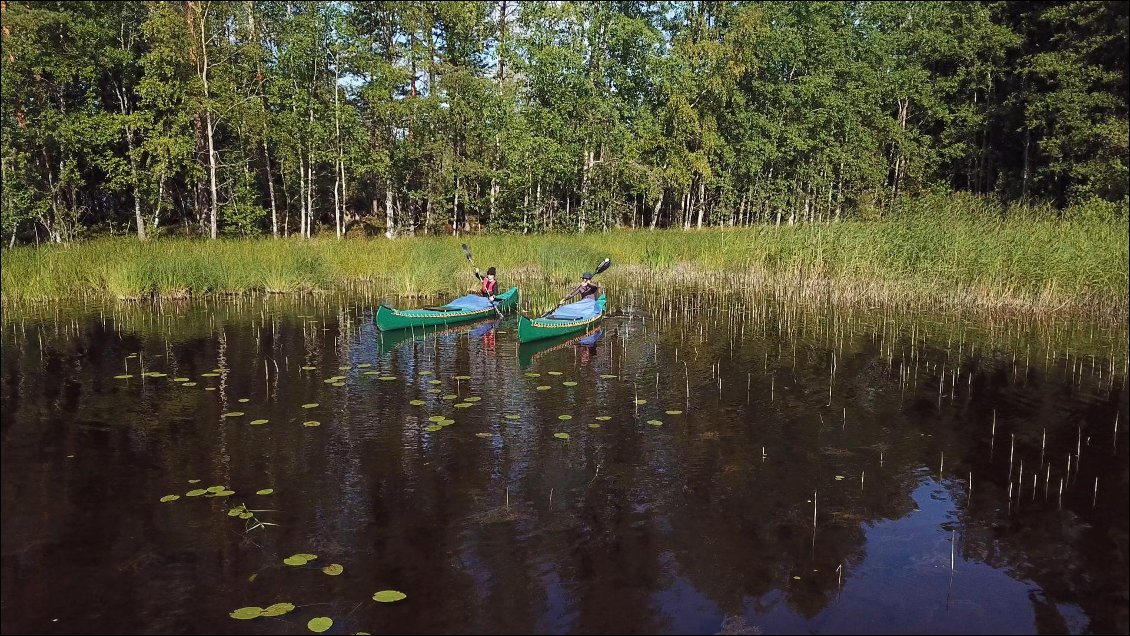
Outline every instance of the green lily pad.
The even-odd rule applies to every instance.
[[[327,631],[333,625],[333,621],[328,617],[316,617],[307,622],[307,626],[310,631],[317,633],[321,633]]]
[[[302,405],[302,408],[306,409],[310,409],[315,408],[319,406],[319,403],[307,403]]]
[[[375,376],[380,375],[380,372],[375,370],[367,370],[362,373],[363,375],[370,376]]]
[[[446,400],[454,400],[458,398],[458,395],[452,394],[446,394],[441,397],[441,399]]]
[[[478,396],[473,396],[464,398],[465,403],[466,402],[476,402],[481,401],[482,398]]]
[[[466,408],[470,407],[474,405],[473,403],[464,402],[462,403],[457,403],[453,405],[456,408]]]
[[[454,379],[459,380],[470,380],[471,376],[464,375],[460,375],[458,376],[454,376]]]
[[[212,372],[216,373],[220,373],[223,372],[223,369],[221,368],[216,368],[212,369]]]
[[[597,429],[601,427],[602,426],[598,423],[592,422],[594,423],[589,423],[588,426],[591,429]]]
[[[540,385],[535,388],[539,391],[542,391],[549,390],[551,387],[548,385]]]
[[[210,387],[205,387],[205,390],[208,391],[214,391],[218,388],[209,386]]]
[[[418,372],[418,375],[423,376],[431,375],[433,372],[430,370],[422,370]]]
[[[340,382],[340,381],[332,384],[331,386],[338,387],[342,387],[346,386],[345,382]]]
[[[260,425],[268,423],[270,421],[267,419],[255,419],[250,422],[251,425]]]
[[[344,570],[343,566],[339,564],[334,563],[329,565],[322,568],[323,573],[332,576],[336,576],[341,574]]]
[[[337,378],[328,378],[324,380],[323,379],[323,383],[329,384],[333,384],[339,381],[339,379]]]
[[[226,497],[235,494],[235,491],[229,490],[225,490],[218,492],[209,496],[218,497]]]
[[[262,616],[268,617],[279,616],[288,613],[296,608],[295,604],[283,602],[284,603],[276,603],[265,608],[262,613]]]
[[[203,495],[207,493],[208,491],[204,489],[194,489],[187,492],[185,496],[191,497],[195,497]]]
[[[567,414],[563,414],[558,416],[559,421],[560,420],[571,420],[572,416]]]
[[[312,554],[308,553],[301,553],[294,555],[299,557],[304,558],[309,561],[317,559],[317,555]]]
[[[172,381],[180,383],[190,381],[190,378],[186,377],[174,377]]]
[[[578,383],[574,381],[565,381],[561,383],[563,384],[561,385],[568,387],[576,386]]]
[[[638,405],[642,405],[647,403],[647,399],[637,399],[633,401],[635,402],[634,403]]]
[[[149,377],[165,377],[166,375],[167,374],[161,372],[151,371],[152,372],[147,372],[141,375],[143,375]]]
[[[275,491],[271,488],[266,488],[256,491],[257,496],[258,495],[269,495],[273,493]]]
[[[312,421],[307,421],[303,422],[303,426],[308,427],[316,427],[320,426],[320,422],[318,421],[310,420]]]
[[[429,388],[428,390],[427,388],[427,393],[432,394],[438,394],[443,392],[442,389],[438,388]]]
[[[508,420],[516,420],[520,419],[520,415],[514,414],[507,414],[503,417]]]
[[[433,380],[428,380],[428,383],[432,385],[438,385],[442,384],[442,381],[437,379],[431,379]]]
[[[197,382],[193,382],[189,381],[191,382],[185,382],[181,384],[181,386],[186,387],[195,387],[199,384]]]
[[[604,379],[613,379],[618,378],[618,375],[612,374],[601,374],[600,377]]]
[[[489,438],[493,436],[491,433],[485,432],[476,433],[476,436],[482,438]]]
[[[221,374],[217,372],[210,372],[206,373],[200,373],[201,377],[217,377]]]
[[[651,419],[653,420],[648,420],[648,424],[655,426],[660,426],[664,423],[660,420],[656,419]]]
[[[566,440],[570,439],[570,435],[568,433],[562,432],[557,432],[553,434],[555,438]]]
[[[393,381],[397,379],[395,376],[380,376],[377,380],[384,381]]]
[[[198,483],[202,480],[198,479],[190,479],[186,481],[191,484]]]
[[[370,363],[361,363],[356,366],[359,368],[368,368],[372,366],[372,364]]]
[[[532,378],[541,376],[541,374],[536,372],[528,372],[524,374],[526,377],[530,377]]]
[[[244,512],[238,515],[240,519],[241,519],[245,520],[250,519],[254,516],[253,513],[249,512]]]
[[[430,432],[434,432],[442,430],[443,426],[436,424],[430,424],[432,425],[425,426],[423,430]]]
[[[308,561],[307,559],[300,555],[293,555],[282,560],[284,564],[292,566],[299,566],[306,565]]]
[[[339,366],[338,369],[341,370],[348,370],[352,369],[352,366]]]
[[[262,616],[264,609],[256,606],[257,607],[245,607],[237,609],[228,614],[233,618],[241,620],[249,620]]]
[[[373,600],[386,603],[400,601],[408,597],[407,595],[399,591],[393,590],[383,590],[373,594]]]
[[[226,487],[222,485],[215,485],[207,488],[205,490],[210,493],[218,493],[226,490]]]
[[[231,411],[233,412],[228,412],[221,415],[225,418],[230,417],[239,417],[244,415],[244,412],[236,411]]]
[[[673,410],[666,410],[665,413],[669,415],[678,415],[682,414],[682,410],[671,409]]]
[[[417,400],[412,400],[411,399],[410,404],[414,406],[420,406],[426,404],[425,400],[421,400],[415,399]]]
[[[231,517],[236,517],[246,512],[245,506],[241,504],[241,505],[232,508],[228,511],[227,515]]]
[[[554,376],[558,376],[563,375],[563,373],[559,371],[548,371],[547,373],[550,375]]]
[[[307,371],[316,370],[316,367],[307,365],[308,366],[303,366],[299,368],[302,370]]]
[[[446,418],[442,420],[437,423],[442,426],[447,426],[451,425],[455,423],[455,419],[446,419]]]
[[[428,418],[428,421],[435,422],[440,422],[446,419],[446,417],[441,415],[436,415]]]
[[[609,421],[613,418],[611,416],[603,415],[599,416],[596,416],[595,419],[601,421]]]
[[[180,495],[170,494],[171,495],[166,495],[160,498],[160,502],[169,502],[174,501],[180,498]]]
[[[240,403],[247,403],[251,400],[248,398],[239,398],[238,401]]]

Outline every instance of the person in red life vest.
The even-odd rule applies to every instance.
[[[482,275],[477,267],[475,269],[475,275],[481,282],[480,288],[476,290],[468,290],[472,293],[477,293],[482,296],[488,298],[493,304],[497,291],[496,270],[494,266],[488,268],[485,276]]]

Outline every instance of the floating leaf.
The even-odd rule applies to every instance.
[[[341,370],[348,370],[352,369],[352,366],[339,366],[338,369]]]
[[[563,373],[559,371],[548,371],[549,376],[550,375],[557,376],[563,375]]]
[[[218,492],[211,496],[218,497],[226,497],[235,494],[235,491],[229,490],[225,490]]]
[[[471,376],[464,375],[460,375],[458,376],[454,376],[454,379],[459,380],[470,380]]]
[[[343,387],[347,385],[343,382],[336,382],[332,384],[332,386],[337,387]]]
[[[268,423],[270,421],[267,419],[255,419],[250,422],[251,425],[260,425]]]
[[[466,408],[470,407],[474,405],[473,403],[463,402],[464,403],[459,403],[452,405],[456,408]]]
[[[437,423],[442,426],[448,426],[455,423],[455,420],[451,419],[444,419]]]
[[[440,422],[446,419],[446,417],[441,415],[436,415],[428,418],[428,421],[435,422]]]
[[[636,399],[635,401],[634,399],[634,403],[638,405],[646,404],[648,400],[644,399]]]
[[[238,401],[240,403],[247,403],[251,400],[248,398],[239,398]]]
[[[169,502],[174,501],[180,498],[180,495],[170,494],[171,495],[166,495],[160,498],[160,502]]]
[[[152,372],[147,372],[141,375],[143,375],[149,377],[165,377],[166,375],[167,374],[161,372],[151,371]]]
[[[411,399],[410,404],[414,406],[420,406],[425,404],[426,402],[423,400],[415,399],[417,400],[412,400]]]
[[[485,432],[476,433],[476,436],[482,438],[489,438],[493,436],[491,433]]]
[[[337,378],[328,378],[322,381],[327,384],[331,384],[331,385],[339,381],[339,379]]]
[[[845,479],[845,477],[841,475],[836,475],[835,478],[836,481],[840,481]]]
[[[458,395],[452,394],[446,394],[441,397],[441,399],[446,400],[454,400],[458,398]]]
[[[468,397],[464,398],[465,403],[466,402],[476,402],[481,401],[482,398],[478,396],[471,396],[473,397]]]
[[[542,391],[549,390],[551,387],[547,385],[541,385],[536,387],[537,391]]]
[[[216,387],[212,387],[210,386],[205,388],[206,391],[213,391],[217,390]]]
[[[231,517],[235,517],[240,515],[246,512],[246,507],[242,504],[238,506],[230,509],[227,514]]]
[[[386,603],[400,601],[408,597],[407,595],[399,591],[393,590],[383,590],[373,594],[373,600]]]
[[[333,621],[328,617],[317,617],[310,620],[307,624],[308,629],[313,632],[318,633],[325,632],[333,625]]]
[[[254,516],[253,513],[249,512],[244,512],[240,514],[239,513],[239,518],[245,520],[250,519]]]
[[[201,377],[217,377],[221,374],[217,372],[211,372],[207,373],[203,373],[199,375],[201,375]]]
[[[431,375],[433,372],[430,370],[422,370],[418,372],[418,375],[422,376]]]
[[[655,426],[660,426],[664,423],[660,420],[656,419],[652,419],[647,422],[649,424]]]
[[[273,488],[266,488],[256,491],[257,496],[258,495],[269,495],[273,493],[274,492]]]
[[[303,426],[308,427],[316,427],[320,426],[320,422],[311,420],[312,421],[307,421],[303,422]]]
[[[185,496],[191,497],[195,497],[203,495],[207,493],[208,491],[204,489],[194,489],[187,492]]]
[[[599,416],[596,416],[595,419],[601,421],[608,421],[612,419],[612,417],[607,415],[603,415]]]
[[[442,381],[437,379],[431,379],[433,380],[428,380],[428,383],[432,385],[438,385],[442,384]]]
[[[193,382],[189,381],[191,382],[185,382],[181,384],[181,386],[186,387],[193,387],[197,386],[198,382]]]
[[[293,604],[284,602],[282,603],[276,603],[265,608],[262,613],[262,616],[268,617],[279,616],[294,610],[297,607]]]
[[[381,381],[393,381],[397,379],[395,376],[382,376],[378,378]]]
[[[226,490],[226,487],[222,485],[215,485],[207,488],[206,487],[206,491],[210,493],[218,493]]]
[[[221,415],[225,418],[230,417],[239,417],[244,415],[244,412],[236,411],[231,411],[233,412],[228,412]]]
[[[380,375],[380,372],[375,370],[368,370],[363,372],[363,375],[370,376],[375,376]]]
[[[329,565],[322,568],[323,573],[332,576],[336,576],[341,574],[344,570],[343,566],[339,564],[334,563]]]
[[[424,427],[424,431],[433,432],[441,430],[444,427],[437,424],[432,424]]]
[[[307,403],[302,405],[302,408],[306,409],[310,409],[315,408],[319,406],[319,403]]]
[[[308,564],[306,563],[309,561],[300,555],[293,555],[282,560],[284,564],[292,566],[300,566]]]
[[[612,374],[601,374],[600,377],[604,379],[613,379],[618,378],[618,375]]]
[[[559,421],[560,420],[571,420],[572,416],[567,414],[563,414],[558,416]]]
[[[514,414],[507,414],[503,417],[508,420],[516,420],[520,419],[520,415]]]
[[[541,374],[536,372],[529,372],[525,373],[526,378],[527,377],[531,377],[532,378],[536,377],[540,377]]]
[[[260,617],[265,609],[256,606],[254,607],[246,607],[240,608],[229,613],[229,615],[233,618],[241,620],[248,620]]]
[[[309,561],[311,561],[317,559],[317,555],[306,553],[301,553],[294,555],[296,556],[304,558]]]
[[[190,378],[184,377],[174,377],[172,381],[180,383],[182,382],[186,382],[190,381]]]
[[[602,426],[598,423],[592,422],[594,423],[589,423],[588,426],[591,429],[597,429],[601,427]]]
[[[302,366],[301,369],[305,371],[316,370],[316,366]]]
[[[220,368],[215,368],[211,370],[214,373],[222,373],[224,369]]]
[[[186,481],[191,484],[194,483],[198,483],[202,480],[198,479],[190,479]]]
[[[570,435],[568,433],[562,432],[557,432],[553,434],[555,438],[566,440],[570,439]]]
[[[682,414],[682,410],[673,409],[665,411],[666,414],[671,415],[678,415]]]
[[[437,394],[442,393],[442,389],[438,388],[431,388],[426,390],[430,394]]]
[[[563,386],[572,387],[572,386],[576,386],[578,383],[574,381],[566,381],[562,382]]]
[[[372,364],[370,363],[361,363],[356,366],[359,368],[368,368],[372,366]]]

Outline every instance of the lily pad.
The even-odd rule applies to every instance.
[[[226,487],[222,485],[215,485],[207,488],[205,490],[210,493],[218,493],[226,490]]]
[[[607,379],[613,379],[618,378],[618,375],[612,374],[602,374],[601,373],[600,378]]]
[[[422,370],[418,372],[418,375],[423,376],[431,375],[434,372],[430,370]]]
[[[294,610],[297,607],[291,603],[284,602],[282,603],[276,603],[267,607],[263,610],[261,615],[267,617],[279,616]]]
[[[248,620],[257,618],[263,615],[264,608],[254,606],[256,607],[243,607],[228,613],[233,618],[241,620]]]
[[[300,369],[305,371],[316,370],[316,367],[307,365],[308,366],[304,366],[300,367]]]
[[[438,385],[442,384],[442,381],[437,379],[431,379],[433,380],[428,380],[428,383],[432,385]]]
[[[375,370],[367,370],[362,373],[363,375],[370,376],[375,376],[380,375],[380,372]]]
[[[471,376],[464,375],[460,375],[458,376],[454,376],[454,379],[459,380],[470,380]]]
[[[449,400],[454,400],[458,398],[458,396],[454,394],[446,394],[441,397],[441,399],[451,401]]]
[[[170,494],[171,495],[166,495],[160,498],[160,502],[169,502],[174,501],[180,498],[180,495]]]
[[[197,382],[193,382],[189,381],[191,382],[185,382],[181,384],[181,386],[186,387],[195,387],[199,384]]]
[[[275,491],[271,488],[266,488],[256,491],[257,496],[258,495],[269,495],[273,493]]]
[[[296,556],[304,558],[309,561],[317,559],[317,555],[312,554],[308,553],[301,553],[294,555]]]
[[[464,402],[460,403],[457,403],[453,405],[456,408],[468,408],[474,405],[474,403],[468,402]]]
[[[322,568],[323,573],[332,576],[336,576],[341,574],[344,570],[343,566],[339,564],[334,563],[329,565]]]
[[[245,506],[241,504],[241,505],[234,507],[229,510],[227,514],[231,517],[235,517],[243,514],[246,510]]]
[[[251,425],[260,425],[268,423],[270,421],[267,419],[255,419],[250,422]]]
[[[446,417],[441,415],[437,415],[433,416],[429,416],[428,421],[435,422],[440,422],[446,419]]]
[[[341,370],[348,370],[352,369],[352,366],[339,366],[338,369]]]
[[[203,495],[207,493],[208,491],[204,489],[194,489],[187,492],[185,496],[191,497],[195,497]]]
[[[202,480],[198,479],[190,479],[186,481],[191,484],[196,483],[198,483]]]
[[[566,381],[562,382],[563,387],[564,386],[570,387],[575,386],[578,384],[576,381]]]
[[[599,416],[596,416],[595,419],[601,421],[609,421],[613,418],[612,417],[607,415],[603,415]]]
[[[426,390],[430,394],[437,394],[442,393],[442,389],[438,388],[431,388]]]
[[[244,512],[238,515],[239,518],[245,520],[250,519],[254,516],[253,513],[248,511],[249,512]]]
[[[539,391],[542,391],[549,390],[551,387],[548,385],[540,385],[535,388]]]
[[[190,381],[190,378],[186,377],[174,377],[172,381],[180,383],[182,382],[186,382]]]
[[[465,403],[466,402],[476,402],[481,401],[482,398],[478,396],[473,396],[464,398]]]
[[[594,423],[589,423],[588,426],[591,429],[597,429],[601,427],[602,426],[598,423],[592,422]]]
[[[656,419],[652,419],[647,422],[649,424],[655,426],[660,426],[664,423],[660,420]]]
[[[514,414],[507,414],[503,417],[508,420],[516,420],[520,419],[520,415]]]
[[[559,421],[560,420],[571,420],[572,416],[567,414],[563,414],[558,416]]]
[[[307,565],[308,560],[301,555],[293,555],[282,560],[284,564],[292,566],[298,566]]]
[[[397,379],[395,376],[382,376],[378,378],[381,381],[393,381]]]
[[[673,409],[671,410],[666,410],[665,413],[669,415],[678,415],[682,414],[682,410]]]
[[[217,372],[207,372],[209,373],[204,373],[200,374],[202,378],[203,377],[217,377],[221,374]]]
[[[493,436],[491,433],[485,432],[476,433],[476,436],[482,438],[489,438]]]
[[[221,415],[225,418],[230,417],[239,417],[244,415],[244,412],[236,411],[231,411],[233,412],[228,412]]]
[[[842,475],[836,475],[835,478],[836,481],[840,481],[845,479],[846,478]]]
[[[209,496],[218,497],[225,497],[230,496],[235,494],[235,491],[229,490],[225,490],[218,492]]]
[[[386,603],[400,601],[408,597],[402,592],[394,590],[383,590],[373,594],[373,600]]]
[[[570,439],[570,435],[568,433],[562,432],[557,432],[553,434],[555,438],[566,440]]]
[[[211,387],[211,386],[209,387],[205,387],[205,390],[208,391],[214,391],[218,389],[215,387]]]
[[[310,409],[315,408],[319,406],[319,403],[307,403],[302,405],[302,408],[306,409]]]
[[[332,627],[333,623],[332,619],[328,617],[315,617],[308,622],[307,626],[310,631],[317,633],[321,633],[326,631]]]
[[[248,398],[239,398],[238,401],[240,403],[247,403],[251,400]]]
[[[633,401],[635,402],[634,403],[638,405],[642,405],[647,403],[647,399],[637,399]]]
[[[411,399],[410,404],[414,406],[420,406],[425,404],[427,403],[423,400],[415,399],[417,400],[412,400]]]
[[[356,366],[359,368],[368,368],[372,366],[372,364],[370,363],[361,363]]]
[[[455,420],[446,418],[442,420],[437,423],[442,426],[447,426],[451,425],[455,423]]]
[[[548,371],[549,376],[550,375],[557,376],[563,375],[563,373],[559,371]]]
[[[338,387],[342,387],[346,386],[345,382],[343,382],[339,381],[332,384],[331,386]]]
[[[310,420],[312,421],[307,421],[303,422],[303,426],[308,427],[316,427],[320,426],[320,422],[318,421]]]
[[[430,432],[434,432],[442,430],[443,426],[436,424],[430,424],[432,425],[425,426],[423,430]]]
[[[532,378],[541,376],[541,374],[536,372],[528,372],[524,374],[526,377],[530,377]]]

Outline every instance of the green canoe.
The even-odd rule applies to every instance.
[[[496,315],[494,308],[488,306],[480,309],[470,309],[453,306],[449,304],[442,307],[400,310],[381,305],[377,310],[374,321],[378,330],[384,331],[427,326],[440,326],[465,321],[485,318]],[[496,304],[500,312],[506,312],[516,308],[519,300],[519,289],[514,287],[496,296]]]
[[[602,293],[596,301],[596,306],[599,312],[594,317],[578,320],[564,320],[549,318],[538,318],[530,319],[520,314],[517,329],[519,342],[523,343],[567,334],[582,330],[600,320],[603,316],[606,299]]]

